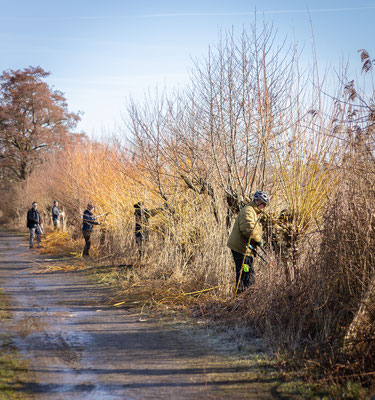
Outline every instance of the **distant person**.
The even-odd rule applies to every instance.
[[[60,227],[60,218],[61,218],[59,209],[58,208],[58,202],[56,199],[53,203],[52,212],[52,220],[54,227],[55,230],[58,230]]]
[[[144,245],[146,241],[148,241],[149,236],[148,227],[149,218],[163,211],[166,208],[162,208],[164,207],[152,209],[150,210],[144,207],[144,203],[145,202],[141,201],[134,204],[135,212],[134,210],[135,222],[135,239],[138,246],[139,252],[139,257],[142,257],[144,250]]]
[[[269,203],[269,197],[264,191],[258,191],[254,194],[253,201],[241,209],[236,219],[231,233],[227,242],[227,246],[231,249],[236,269],[236,290],[242,291],[254,283],[254,270],[253,265],[254,257],[254,253],[249,246],[250,245],[255,248],[262,243],[262,227],[258,217]]]
[[[37,236],[37,247],[40,247],[41,237],[42,233],[41,228],[41,220],[40,215],[37,209],[37,202],[32,202],[32,207],[29,211],[28,209],[27,218],[27,228],[29,228],[30,235],[29,244],[29,249],[33,248],[33,246],[35,235]]]
[[[94,209],[93,205],[89,203],[86,210],[85,210],[83,214],[83,218],[82,233],[85,240],[85,245],[83,251],[83,255],[84,257],[89,256],[89,252],[91,245],[91,234],[93,230],[93,225],[101,225],[101,223],[97,222],[95,217],[93,213]]]

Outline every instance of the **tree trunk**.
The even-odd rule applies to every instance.
[[[375,277],[374,275],[365,295],[361,305],[347,331],[344,341],[344,348],[345,352],[352,354],[360,352],[361,353],[366,354],[374,348],[375,344]]]

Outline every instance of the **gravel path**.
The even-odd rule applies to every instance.
[[[39,265],[48,262],[34,250],[28,250],[26,238],[9,232],[0,232],[0,278],[1,286],[13,304],[11,322],[2,328],[14,338],[14,343],[23,357],[30,361],[30,380],[24,388],[33,392],[36,399],[93,399],[98,400],[129,399],[260,399],[280,398],[277,394],[277,383],[270,378],[256,379],[256,370],[249,360],[237,360],[216,352],[214,348],[198,338],[184,334],[180,328],[150,320],[140,320],[139,316],[125,310],[106,306],[102,290],[83,273],[40,272]]]

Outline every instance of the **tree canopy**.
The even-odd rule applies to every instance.
[[[45,71],[39,66],[35,67],[31,66],[22,70],[12,70],[4,71],[0,77],[0,165],[2,177],[13,180],[24,180],[32,171],[38,165],[43,161],[47,154],[69,142],[75,137],[72,131],[80,119],[79,115],[68,111],[67,103],[63,93],[50,87],[44,80],[50,73]]]

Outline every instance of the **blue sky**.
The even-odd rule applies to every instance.
[[[239,33],[251,24],[257,11],[258,20],[273,23],[281,40],[287,35],[292,41],[293,35],[308,53],[311,49],[312,37],[308,11],[312,20],[318,60],[321,65],[338,65],[342,59],[349,59],[353,70],[361,69],[357,49],[364,48],[375,58],[374,39],[375,1],[334,1],[308,0],[302,1],[214,0],[164,1],[152,0],[33,0],[0,0],[0,70],[25,68],[38,65],[52,73],[47,82],[65,94],[71,111],[83,111],[83,116],[77,130],[86,132],[91,136],[100,136],[102,132],[109,133],[122,124],[121,115],[126,113],[126,105],[130,94],[137,99],[143,99],[144,93],[157,87],[183,87],[189,79],[188,71],[192,66],[192,60],[205,57],[209,45],[217,42],[219,29],[233,29]]]

